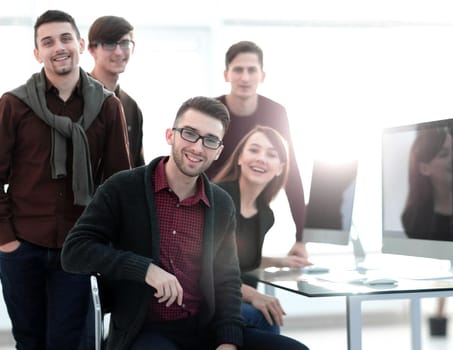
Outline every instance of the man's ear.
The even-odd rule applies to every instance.
[[[261,73],[261,83],[263,83],[265,79],[266,75],[266,74],[263,70]]]
[[[229,82],[228,73],[228,71],[226,70],[224,70],[224,80],[225,82]]]
[[[218,160],[223,150],[224,146],[225,145],[221,145],[217,151],[216,155],[214,159],[214,160]]]
[[[87,46],[87,49],[91,55],[95,58],[96,56],[96,51],[93,47],[89,46]]]
[[[167,144],[172,145],[174,144],[174,133],[172,129],[173,128],[167,128],[166,131],[165,136]]]
[[[82,39],[80,39],[79,46],[79,53],[82,54],[85,50],[85,41],[82,37]]]
[[[34,56],[37,62],[41,64],[43,63],[42,59],[40,57],[38,48],[37,50],[35,47],[33,51],[34,55]]]

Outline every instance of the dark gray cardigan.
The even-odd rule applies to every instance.
[[[156,214],[151,174],[161,157],[153,160],[149,165],[117,173],[109,178],[97,191],[93,200],[86,209],[69,234],[63,247],[62,256],[63,267],[66,271],[85,274],[98,273],[111,283],[112,303],[111,318],[108,343],[108,349],[127,349],[139,332],[145,320],[150,300],[153,296],[153,289],[145,283],[145,276],[150,262],[159,265],[159,229]],[[200,285],[205,301],[199,313],[201,326],[214,332],[217,343],[230,343],[242,345],[243,320],[240,314],[241,297],[240,288],[240,275],[235,242],[235,209],[230,197],[218,186],[208,181],[207,176],[202,176],[211,206],[205,208],[202,267]]]

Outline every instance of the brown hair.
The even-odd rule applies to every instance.
[[[203,113],[215,119],[219,120],[222,124],[224,129],[225,134],[230,124],[230,116],[228,111],[226,107],[223,103],[216,99],[208,97],[200,96],[190,98],[183,103],[178,110],[174,122],[174,127],[177,126],[177,121],[187,110],[192,109]]]
[[[93,47],[101,43],[113,43],[118,41],[125,35],[133,32],[134,28],[127,20],[121,17],[113,16],[103,16],[98,18],[94,21],[90,27],[88,36],[89,42],[89,46]]]
[[[280,133],[271,127],[263,126],[258,125],[250,131],[241,139],[228,159],[217,175],[213,178],[213,182],[219,183],[229,181],[234,181],[238,180],[241,174],[241,169],[238,164],[238,160],[244,149],[246,143],[251,136],[257,133],[263,133],[275,148],[282,163],[284,163],[284,167],[282,173],[278,176],[274,177],[267,185],[260,196],[264,202],[267,205],[273,200],[282,187],[286,185],[289,169],[289,164],[288,147],[286,141]]]
[[[245,53],[252,53],[257,55],[261,68],[263,68],[263,52],[261,48],[253,42],[249,41],[241,41],[232,45],[227,51],[225,57],[225,66],[228,71],[228,69],[230,64],[235,58],[238,54]]]
[[[67,13],[59,10],[48,10],[39,16],[36,21],[34,27],[34,38],[35,48],[38,48],[37,41],[37,32],[40,26],[44,24],[57,22],[58,23],[69,23],[75,31],[77,39],[79,40],[81,39],[80,32],[73,17]]]
[[[448,134],[447,128],[424,128],[418,130],[416,137],[411,147],[409,161],[409,190],[406,204],[401,217],[404,229],[409,238],[428,234],[432,231],[431,226],[434,213],[434,209],[433,186],[429,177],[423,175],[420,171],[420,163],[427,163],[434,159],[441,149]]]

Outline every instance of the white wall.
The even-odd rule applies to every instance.
[[[228,86],[223,82],[224,54],[229,45],[238,40],[254,40],[264,49],[266,80],[259,92],[283,103],[288,109],[299,164],[306,184],[311,159],[316,156],[323,157],[347,153],[359,155],[360,165],[354,221],[367,250],[380,250],[380,133],[383,126],[452,117],[453,113],[451,98],[453,94],[453,27],[449,1],[412,1],[406,0],[356,1],[320,0],[246,1],[197,0],[191,2],[180,0],[145,3],[141,1],[78,1],[73,3],[48,0],[13,1],[0,13],[0,36],[3,46],[0,62],[0,93],[19,85],[41,67],[33,59],[33,24],[36,17],[48,8],[58,8],[69,12],[75,17],[85,38],[90,23],[98,16],[108,14],[124,16],[134,24],[137,46],[133,58],[121,79],[121,84],[139,103],[145,115],[145,150],[147,160],[168,151],[164,141],[164,131],[171,123],[178,107],[185,98],[199,94],[214,96],[228,92]],[[273,205],[277,214],[277,222],[266,241],[265,252],[284,254],[293,242],[294,228],[285,199],[281,195]],[[91,57],[85,51],[81,64],[87,70],[91,69]],[[335,248],[313,245],[309,249],[314,253]],[[0,327],[8,323],[0,309]]]

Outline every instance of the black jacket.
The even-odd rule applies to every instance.
[[[70,272],[90,274],[97,273],[111,282],[112,300],[111,319],[107,349],[125,350],[129,347],[140,330],[145,320],[150,298],[153,298],[153,289],[145,283],[145,276],[150,263],[159,263],[159,229],[156,214],[151,173],[161,158],[156,158],[149,165],[117,173],[108,179],[98,190],[94,198],[67,237],[62,252],[62,262],[64,269]],[[234,207],[229,196],[216,185],[211,183],[203,176],[206,192],[212,206],[206,207],[203,243],[202,271],[200,285],[205,301],[199,313],[200,325],[215,334],[217,343],[232,343],[240,346],[242,342],[243,319],[240,315],[241,296],[240,289],[240,274],[236,250],[235,235],[236,220]]]

